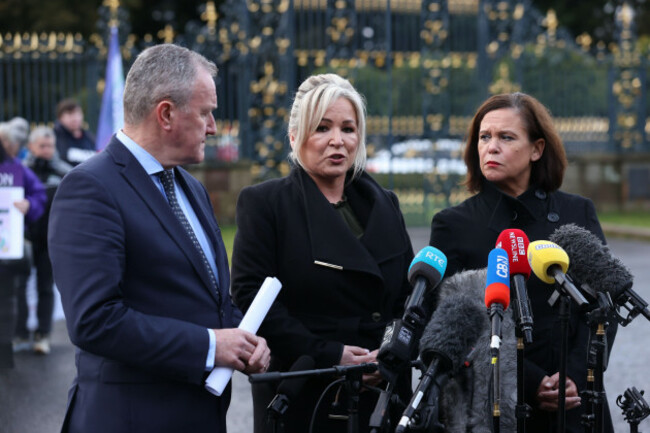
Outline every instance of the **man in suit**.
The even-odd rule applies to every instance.
[[[203,387],[206,374],[215,366],[226,366],[248,373],[266,372],[271,355],[264,339],[234,327],[240,314],[229,298],[229,269],[223,242],[205,188],[179,166],[203,160],[206,136],[217,133],[212,111],[217,107],[214,64],[198,54],[175,45],[165,44],[148,48],[139,55],[127,75],[124,94],[125,125],[102,152],[71,171],[60,184],[51,211],[49,242],[55,281],[60,290],[70,338],[77,347],[76,359],[77,375],[71,388],[63,430],[71,432],[226,432],[225,416],[230,399],[230,388],[217,398]]]

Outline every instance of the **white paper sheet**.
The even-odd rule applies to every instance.
[[[14,202],[24,199],[24,187],[0,187],[0,259],[22,259],[24,252],[23,244],[24,240],[24,215],[15,207]]]
[[[247,312],[240,323],[239,328],[247,331],[256,334],[262,322],[276,298],[282,286],[279,280],[274,277],[267,277],[261,287]],[[230,380],[234,371],[233,369],[225,367],[217,367],[211,372],[206,380],[205,385],[206,389],[213,394],[220,396]],[[219,342],[217,340],[217,350],[219,350],[218,346]]]

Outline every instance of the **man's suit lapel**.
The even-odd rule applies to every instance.
[[[173,213],[166,199],[150,178],[146,172],[127,148],[114,137],[105,150],[111,154],[116,164],[121,167],[121,174],[148,207],[161,224],[167,233],[190,262],[203,281],[215,300],[218,301],[218,297],[212,288],[209,275],[203,264],[200,254],[196,249],[180,223]]]

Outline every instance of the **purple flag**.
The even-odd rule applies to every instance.
[[[124,88],[124,78],[122,61],[119,44],[118,34],[118,30],[116,26],[112,26],[110,36],[107,59],[105,83],[96,138],[96,149],[101,150],[107,145],[112,135],[120,129],[123,125],[123,107],[122,100]]]

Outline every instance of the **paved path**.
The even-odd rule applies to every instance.
[[[37,356],[30,353],[18,353],[16,357],[16,368],[12,370],[0,370],[0,433],[46,433],[59,431],[66,406],[67,391],[74,374],[74,350],[68,339],[63,321],[57,321],[54,329],[52,353],[48,357]],[[648,390],[648,400],[650,400],[650,374],[647,369],[650,358],[650,322],[639,316],[628,326],[619,330],[606,378],[606,386],[617,433],[630,431],[629,426],[622,418],[621,410],[615,405],[616,397],[624,392],[626,388],[633,386],[640,390]],[[628,266],[635,277],[634,289],[646,300],[650,300],[650,243],[630,240],[609,239],[612,252]],[[252,433],[252,414],[249,383],[244,375],[236,373],[233,379],[234,397],[228,416],[229,433]],[[428,228],[410,230],[414,248],[416,252],[427,244]],[[650,416],[640,424],[639,430],[650,432]]]

